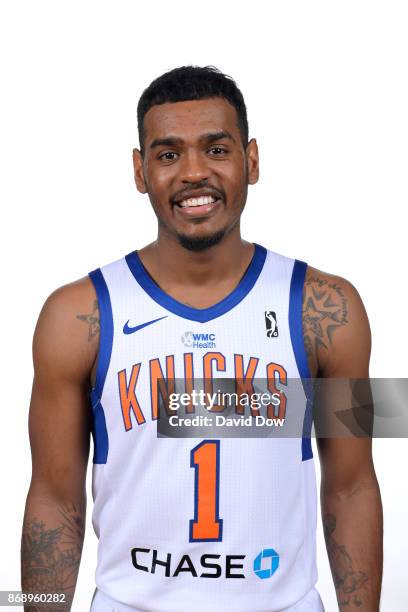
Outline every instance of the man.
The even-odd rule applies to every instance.
[[[40,315],[34,338],[35,373],[30,415],[33,474],[26,505],[22,543],[22,578],[24,590],[61,591],[72,597],[80,560],[85,520],[85,484],[90,428],[94,434],[93,523],[99,541],[97,585],[91,611],[235,611],[324,610],[318,591],[315,552],[316,504],[315,477],[310,435],[271,439],[267,437],[159,437],[159,418],[167,414],[159,401],[173,390],[172,380],[184,378],[186,387],[196,379],[235,378],[241,391],[254,389],[254,376],[266,379],[269,390],[291,378],[368,378],[370,331],[365,309],[355,288],[347,281],[241,239],[240,220],[247,198],[247,188],[258,181],[258,153],[256,139],[249,140],[245,103],[235,81],[211,67],[177,68],[159,77],[144,91],[138,106],[140,149],[133,152],[137,190],[148,195],[158,220],[158,240],[56,291],[48,298]],[[326,438],[317,440],[322,472],[321,505],[328,553],[340,609],[378,611],[382,568],[382,509],[369,438]],[[297,414],[307,426],[312,403],[307,383],[295,400],[280,406],[287,419]]]

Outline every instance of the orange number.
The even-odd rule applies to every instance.
[[[222,532],[223,520],[219,518],[220,462],[220,440],[204,440],[191,450],[191,467],[195,467],[194,506],[194,519],[190,519],[190,542],[203,541],[222,541]]]

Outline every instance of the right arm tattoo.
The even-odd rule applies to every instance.
[[[99,313],[98,302],[96,299],[93,304],[93,308],[91,313],[85,314],[77,314],[76,318],[83,321],[89,325],[88,339],[89,343],[100,331],[100,318]]]
[[[24,592],[49,593],[65,593],[69,603],[62,610],[69,610],[74,592],[81,556],[85,527],[85,508],[83,504],[57,505],[52,517],[58,516],[57,520],[52,521],[53,525],[46,525],[44,520],[32,517],[25,517],[23,527],[21,552],[22,588]],[[44,612],[44,607],[29,606],[25,608],[26,612]]]

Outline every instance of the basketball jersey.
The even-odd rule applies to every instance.
[[[285,610],[316,611],[324,610],[316,588],[316,482],[311,440],[311,397],[307,380],[310,376],[302,334],[302,292],[307,264],[281,255],[256,244],[251,262],[239,284],[227,297],[209,308],[198,309],[179,302],[164,292],[147,272],[136,252],[90,273],[98,298],[100,314],[100,341],[95,386],[91,393],[94,447],[92,490],[94,502],[92,522],[99,541],[96,580],[97,588],[91,610],[171,612],[273,612]],[[235,435],[218,437],[173,437],[159,434],[160,395],[170,391],[172,380],[241,379],[248,389],[258,376],[280,390],[286,422],[293,416],[302,421],[302,436],[278,437]],[[288,379],[302,379],[299,392],[282,391]]]

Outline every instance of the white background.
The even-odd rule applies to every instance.
[[[257,137],[261,158],[261,181],[250,189],[242,225],[244,237],[285,255],[300,258],[321,269],[346,277],[358,288],[368,311],[373,334],[372,377],[407,377],[407,336],[406,229],[408,133],[407,110],[408,11],[406,2],[382,1],[220,2],[111,1],[3,0],[0,11],[1,102],[0,129],[2,367],[0,447],[2,499],[0,529],[0,589],[19,589],[20,528],[30,471],[27,419],[32,374],[31,337],[41,305],[53,289],[152,240],[157,228],[148,199],[135,192],[130,152],[137,143],[136,104],[143,89],[160,73],[182,64],[215,65],[236,79],[247,102],[251,136]],[[378,440],[374,443],[376,471],[381,485],[385,519],[385,556],[382,611],[401,612],[408,609],[406,578],[408,498],[406,471],[407,440]],[[91,496],[89,491],[88,525],[73,612],[87,611],[94,587],[96,540],[90,521]],[[337,609],[320,523],[318,535],[319,588],[328,612]]]

